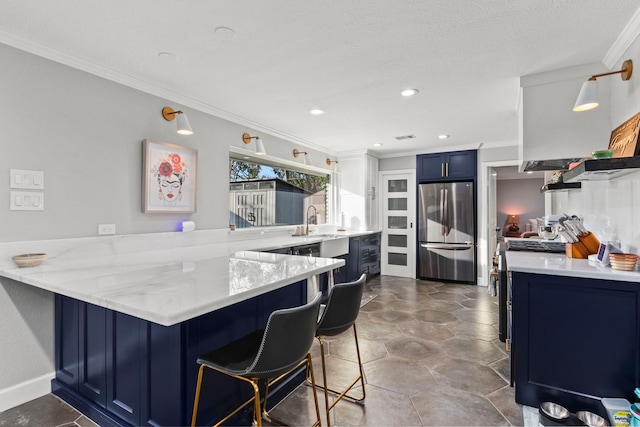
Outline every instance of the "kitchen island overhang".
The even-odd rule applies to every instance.
[[[86,254],[74,260],[71,255],[75,250],[66,250],[49,258],[42,266],[24,269],[3,265],[0,275],[55,293],[55,357],[56,377],[52,382],[52,390],[101,424],[146,425],[175,425],[188,423],[195,389],[196,358],[201,354],[264,326],[270,312],[276,309],[305,303],[307,298],[306,279],[343,266],[344,260],[295,256],[249,251],[227,252],[237,246],[221,243],[209,243],[161,250],[133,251],[104,255]],[[212,403],[200,413],[206,423],[232,401],[243,398],[245,391],[213,381],[216,386],[209,391]],[[283,393],[288,393],[300,378],[296,378]],[[97,241],[99,247],[107,241]]]

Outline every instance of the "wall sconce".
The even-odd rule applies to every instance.
[[[308,152],[302,152],[297,149],[294,149],[293,152],[293,156],[296,158],[303,154],[303,161],[304,165],[311,165],[311,162],[309,157]]]
[[[573,111],[578,112],[590,110],[597,107],[599,105],[597,93],[597,83],[596,78],[615,74],[620,74],[623,81],[629,80],[632,74],[633,67],[632,60],[629,59],[623,62],[622,69],[617,71],[595,75],[591,77],[585,82],[583,84],[575,104]]]
[[[263,143],[260,137],[256,136],[251,136],[247,133],[243,133],[242,138],[242,139],[245,144],[249,144],[251,141],[251,139],[256,139],[256,149],[255,151],[257,155],[266,155],[266,151]]]
[[[332,163],[336,163],[335,164],[333,171],[334,173],[339,174],[341,173],[338,166],[338,160],[332,160],[328,158],[326,159],[326,163],[330,168]]]
[[[164,119],[168,121],[172,121],[176,118],[177,128],[177,133],[184,135],[192,135],[193,133],[189,122],[185,113],[181,111],[175,111],[170,107],[164,107],[162,110],[162,115]]]

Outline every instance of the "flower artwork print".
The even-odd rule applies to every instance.
[[[144,212],[175,212],[190,213],[195,211],[195,200],[197,151],[188,148],[166,143],[153,142],[145,140],[145,181]]]

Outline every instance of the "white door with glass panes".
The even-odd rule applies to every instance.
[[[381,178],[382,230],[382,246],[381,275],[387,275],[414,278],[416,277],[415,266],[415,236],[416,194],[415,171],[389,171],[380,173]]]

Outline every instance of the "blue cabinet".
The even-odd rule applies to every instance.
[[[374,233],[349,238],[349,255],[345,258],[346,266],[346,271],[347,281],[355,281],[364,273],[369,278],[374,276],[380,274],[380,266],[381,258],[380,254],[381,242],[381,232]]]
[[[475,179],[477,170],[477,154],[476,150],[465,150],[452,152],[424,154],[418,155],[416,160],[417,176],[418,182],[441,181],[446,181],[466,179]]]
[[[636,283],[512,272],[513,298],[512,302],[513,332],[512,350],[515,373],[515,396],[518,403],[536,407],[543,401],[551,401],[561,404],[571,411],[586,410],[606,416],[599,399],[605,397],[623,397],[630,401],[636,400],[633,391],[640,383],[640,289]]]
[[[167,327],[57,294],[55,304],[56,351],[55,355],[56,377],[52,382],[53,392],[102,425],[190,425],[198,368],[197,357],[265,326],[270,313],[276,309],[301,305],[307,301],[306,281],[299,282],[172,326]],[[222,376],[206,382],[199,414],[199,423],[207,423],[235,404],[251,395],[251,390],[239,381],[229,381]],[[305,376],[302,371],[283,383],[280,391],[276,390],[270,402],[274,404],[298,385]],[[241,424],[247,421],[241,418],[234,421]]]

